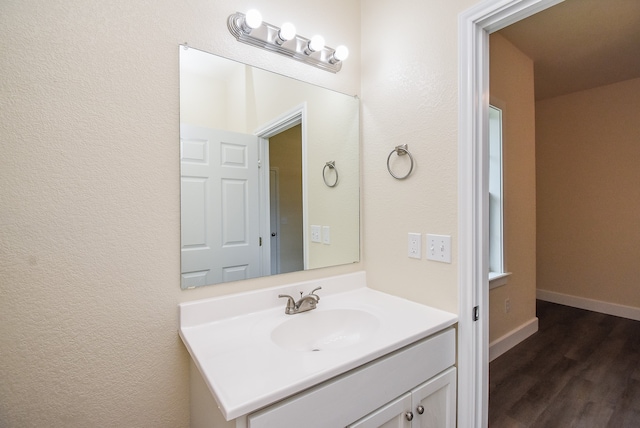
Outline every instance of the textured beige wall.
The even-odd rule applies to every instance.
[[[457,126],[458,66],[457,15],[476,2],[468,1],[367,0],[362,2],[362,101],[364,193],[364,253],[368,282],[372,287],[454,312],[458,312],[457,285]],[[453,262],[449,264],[407,258],[407,236],[410,232],[428,233],[452,235]],[[391,177],[386,168],[387,157],[396,145],[407,143],[415,160],[415,169],[407,180],[397,180]],[[405,172],[398,165],[397,174]]]
[[[178,118],[178,44],[185,43],[348,93],[359,92],[359,1],[328,0],[318,9],[293,0],[265,1],[195,0],[187,2],[166,1],[7,0],[0,2],[0,115],[0,295],[0,424],[4,427],[186,427],[189,423],[189,357],[178,336],[178,302],[361,269],[356,265],[185,291],[180,291]],[[268,21],[294,20],[303,34],[325,33],[329,44],[346,43],[355,54],[337,76],[239,43],[227,32],[226,16],[251,6],[261,7]]]
[[[640,125],[638,118],[640,107],[640,78],[538,102],[536,108],[538,215],[538,288],[563,294],[640,308],[640,294],[638,286],[640,275],[640,229],[638,221],[640,210]]]
[[[0,5],[0,75],[0,150],[0,283],[3,307],[0,316],[0,415],[2,426],[83,427],[87,426],[186,427],[189,423],[189,357],[178,336],[178,302],[353,271],[366,267],[371,286],[452,311],[457,311],[457,14],[478,1],[437,1],[327,0],[318,8],[294,0],[248,1],[217,0],[167,1],[5,0]],[[178,44],[183,43],[346,93],[358,94],[362,77],[364,263],[181,291],[179,285]],[[270,23],[294,20],[302,35],[325,34],[329,45],[347,44],[353,54],[339,74],[334,75],[237,42],[225,29],[228,14],[258,6]],[[452,234],[454,261],[450,265],[406,258],[408,232]],[[416,159],[416,168],[409,180],[396,181],[386,172],[385,159],[395,145],[407,142]]]
[[[534,74],[533,61],[521,52],[500,34],[495,33],[490,36],[490,92],[492,98],[496,98],[503,102],[503,208],[504,216],[503,223],[504,237],[505,271],[512,273],[506,285],[490,290],[489,298],[490,302],[490,342],[519,327],[536,316],[535,300],[536,284],[536,226],[535,125]],[[505,301],[510,298],[511,311],[505,314]]]

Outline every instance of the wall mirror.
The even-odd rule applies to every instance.
[[[181,173],[181,288],[189,288],[263,276],[351,263],[359,261],[359,100],[353,97],[250,66],[186,46],[180,46],[180,151]]]

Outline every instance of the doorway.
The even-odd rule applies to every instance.
[[[269,138],[270,198],[270,217],[271,263],[272,269],[271,274],[278,274],[304,270],[303,210],[302,163],[302,125],[298,124]]]
[[[460,14],[459,19],[459,155],[459,262],[459,312],[460,316],[458,342],[459,367],[458,426],[486,427],[488,419],[488,258],[488,229],[489,221],[488,180],[489,148],[488,144],[489,78],[489,34],[556,4],[561,0],[513,0],[483,2]]]
[[[262,265],[264,270],[273,274],[290,272],[307,269],[308,250],[307,245],[308,206],[306,191],[306,161],[307,148],[306,125],[306,102],[266,123],[256,130],[255,135],[260,139],[260,201],[261,223],[260,236],[270,241],[263,246],[263,256]]]
[[[535,169],[536,229],[530,229],[537,248],[531,286],[514,281],[509,290],[490,290],[490,357],[499,343],[502,353],[529,336],[521,334],[524,320],[505,315],[504,298],[521,290],[527,294],[519,305],[534,317],[537,325],[536,298],[579,308],[633,318],[633,306],[637,306],[637,282],[626,278],[638,278],[637,263],[623,257],[590,256],[590,244],[597,241],[602,248],[607,248],[608,236],[617,236],[613,245],[618,254],[637,254],[638,233],[628,224],[637,193],[632,184],[638,182],[637,170],[628,159],[638,159],[639,153],[634,140],[638,129],[631,117],[638,109],[627,106],[636,104],[639,80],[635,77],[627,79],[628,66],[619,72],[623,80],[599,80],[608,74],[599,63],[597,54],[588,55],[590,73],[572,72],[575,82],[589,82],[588,78],[597,72],[598,81],[578,88],[568,85],[557,85],[551,76],[563,82],[563,73],[551,73],[557,64],[567,67],[566,55],[551,56],[547,51],[557,54],[566,42],[556,43],[547,48],[545,37],[555,40],[569,40],[589,46],[594,38],[607,45],[619,33],[625,34],[625,19],[614,20],[616,28],[609,27],[605,21],[598,26],[580,12],[586,8],[592,12],[590,16],[604,16],[594,7],[601,4],[610,14],[618,3],[606,4],[591,1],[569,0],[562,4],[519,22],[491,35],[491,96],[507,73],[520,76],[514,54],[507,63],[493,57],[507,46],[536,64],[535,89],[535,119],[531,120],[536,128]],[[492,389],[490,397],[490,421],[495,417],[504,400],[505,386]],[[511,89],[509,103],[521,102],[520,93],[524,93],[525,104],[531,105],[528,92]],[[630,3],[623,2],[616,9],[619,17]],[[492,364],[490,371],[491,384],[495,385],[494,373]],[[529,175],[520,167],[517,176]],[[525,343],[509,353],[520,352]],[[590,36],[585,35],[585,27],[592,30]],[[537,34],[538,29],[546,29],[543,35]],[[575,51],[588,48],[572,46]],[[520,187],[522,180],[518,177],[516,187]],[[505,97],[503,88],[498,97]],[[640,40],[636,35],[628,40]],[[640,311],[635,308],[636,320]],[[626,15],[640,16],[635,12]],[[570,16],[579,17],[569,21]]]

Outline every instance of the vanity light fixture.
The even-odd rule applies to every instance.
[[[325,41],[322,36],[316,35],[309,39],[297,34],[294,25],[288,22],[283,24],[281,28],[263,21],[259,11],[252,9],[245,14],[238,12],[229,16],[227,24],[230,31],[238,41],[257,47],[272,51],[325,70],[336,73],[342,68],[342,62],[347,59],[349,52],[346,46],[340,45],[335,49],[325,46]]]

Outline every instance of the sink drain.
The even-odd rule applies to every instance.
[[[311,352],[316,352],[320,351],[320,349],[316,348],[315,348],[311,350],[313,351]]]

